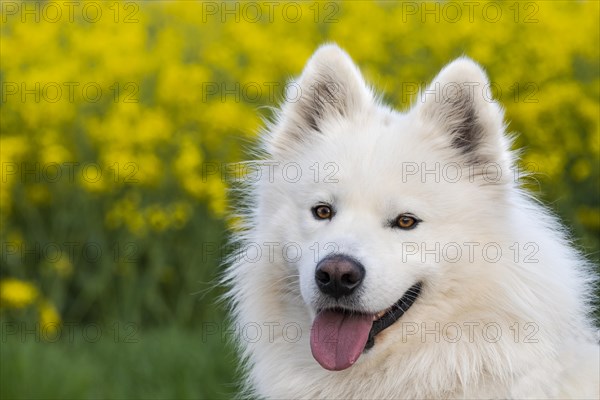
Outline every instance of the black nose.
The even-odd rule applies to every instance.
[[[317,285],[322,293],[329,295],[337,299],[343,296],[347,296],[353,293],[363,280],[365,275],[365,270],[361,263],[350,257],[338,254],[326,257],[317,264],[315,278]]]

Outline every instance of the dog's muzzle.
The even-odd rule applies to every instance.
[[[394,324],[413,304],[420,295],[422,284],[418,282],[409,288],[397,302],[387,309],[375,314],[344,307],[325,308],[318,310],[311,331],[311,350],[314,357],[323,367],[329,370],[337,371],[349,368],[360,356],[364,351],[373,347],[375,343],[375,337],[382,331]],[[336,304],[342,297],[352,296],[363,282],[365,275],[365,269],[360,262],[349,256],[337,254],[325,258],[318,263],[315,273],[315,281],[321,293],[336,300]]]

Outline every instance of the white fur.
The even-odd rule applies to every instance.
[[[285,103],[277,118],[263,133],[262,161],[255,162],[263,177],[246,189],[248,197],[242,217],[244,228],[234,236],[243,249],[233,257],[227,273],[235,325],[241,334],[238,340],[247,373],[247,393],[266,398],[403,398],[599,398],[599,351],[589,315],[593,275],[584,258],[572,248],[559,221],[522,190],[514,178],[515,156],[509,150],[500,106],[481,95],[488,78],[479,65],[464,57],[447,65],[409,111],[402,114],[380,104],[347,54],[334,45],[325,45],[314,54],[297,82],[303,95]],[[377,312],[392,306],[415,281],[423,281],[422,295],[401,319],[376,337],[375,346],[344,371],[334,372],[323,369],[312,357],[309,342],[311,324],[321,298],[314,280],[315,263],[326,254],[328,242],[338,251],[360,259],[367,272],[357,307],[364,312]],[[408,254],[406,243],[415,243],[430,249],[450,243],[460,244],[464,254],[457,263],[430,255]],[[461,165],[460,181],[405,173],[406,165],[432,166]],[[475,94],[462,103],[431,95],[436,87],[468,83]],[[385,223],[408,211],[423,220],[414,230],[393,229]],[[334,204],[338,214],[330,221],[317,221],[310,208],[322,201]],[[477,135],[462,141],[463,147],[452,144],[470,115]],[[484,257],[482,247],[490,242],[500,245],[502,258],[494,263]],[[481,165],[493,165],[503,173],[497,181],[491,183]],[[322,85],[333,85],[331,101],[315,100]],[[295,167],[283,179],[284,165],[301,166],[302,178],[292,183]],[[465,243],[479,243],[470,259]],[[326,175],[334,170],[336,182],[324,182]],[[531,263],[524,258],[538,248]],[[457,325],[463,334],[457,340],[454,335]],[[315,183],[315,162],[321,174]],[[296,327],[301,327],[301,336],[295,341]],[[255,255],[256,246],[261,246],[262,256]],[[294,252],[300,247],[301,255],[297,261]],[[266,160],[280,165],[263,166]],[[520,254],[515,254],[514,243],[518,244]],[[495,342],[497,327],[501,335]],[[418,334],[407,333],[416,327]]]

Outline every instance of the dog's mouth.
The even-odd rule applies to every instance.
[[[373,347],[376,335],[399,320],[402,316],[412,305],[420,295],[422,283],[418,282],[406,291],[404,295],[392,307],[375,314],[368,314],[345,309],[326,309],[319,311],[313,323],[311,331],[311,348],[313,356],[321,366],[328,370],[337,371],[346,369],[355,363],[363,352]]]

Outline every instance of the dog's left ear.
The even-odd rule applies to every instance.
[[[327,134],[328,127],[343,120],[354,118],[374,103],[373,94],[365,82],[359,70],[348,54],[335,44],[326,44],[317,49],[306,65],[300,77],[288,85],[286,100],[279,113],[277,121],[273,124],[267,144],[269,153],[285,151],[292,149],[297,149],[299,144],[310,140],[314,135]]]
[[[452,147],[470,163],[499,163],[503,166],[507,166],[509,161],[508,149],[509,144],[504,135],[503,110],[492,98],[489,81],[485,72],[478,64],[466,57],[462,57],[449,64],[440,72],[427,89],[420,94],[418,102],[413,109],[419,119],[429,128],[432,135],[444,135]]]

